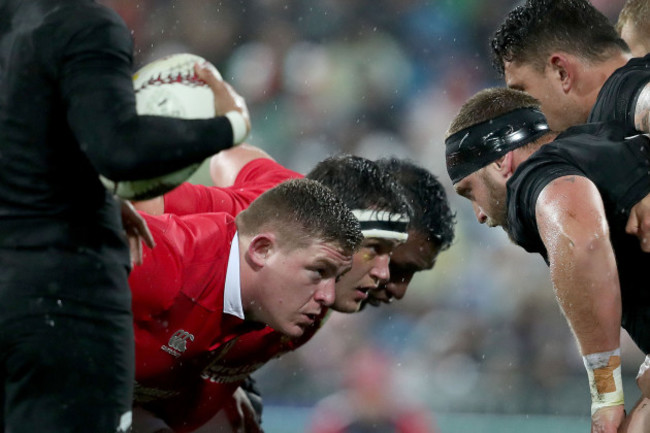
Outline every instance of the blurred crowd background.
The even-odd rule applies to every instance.
[[[382,379],[392,376],[397,388],[389,392],[424,404],[436,418],[449,413],[507,414],[577,416],[589,420],[588,380],[568,327],[555,302],[544,260],[512,245],[501,230],[479,226],[468,202],[456,196],[445,171],[443,139],[447,126],[463,102],[481,88],[503,84],[490,65],[489,41],[496,27],[516,2],[504,0],[227,0],[102,0],[124,18],[134,35],[137,68],[168,53],[189,52],[209,59],[247,100],[254,128],[249,142],[264,149],[285,166],[304,173],[318,161],[340,151],[372,158],[395,156],[410,158],[435,173],[445,186],[457,218],[456,239],[450,250],[442,253],[434,270],[416,276],[404,300],[349,316],[334,312],[322,330],[304,347],[267,365],[255,375],[267,406],[266,416],[273,416],[273,408],[298,407],[306,414],[323,398],[349,385],[348,369],[355,353],[371,348],[389,359],[390,371],[379,374]],[[627,405],[631,405],[638,395],[633,379],[643,356],[625,337],[623,356]],[[591,2],[615,22],[624,0],[601,0]]]

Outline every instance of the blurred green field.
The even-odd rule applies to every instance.
[[[440,433],[540,433],[545,432],[580,433],[589,432],[590,428],[589,418],[583,417],[532,415],[509,415],[462,413],[440,413],[435,416]],[[264,406],[264,420],[263,425],[265,433],[307,433],[307,424],[310,413],[309,408],[304,408],[273,406]]]

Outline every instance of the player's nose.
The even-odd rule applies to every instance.
[[[488,221],[488,217],[485,213],[481,207],[474,203],[473,204],[473,208],[477,219],[480,224],[484,224]]]
[[[317,290],[314,295],[314,299],[318,302],[325,306],[330,306],[334,303],[335,297],[335,278],[329,278],[324,280]]]
[[[384,283],[388,281],[390,277],[389,265],[390,259],[390,254],[382,254],[376,257],[374,266],[371,270],[371,275],[375,281],[379,284]]]

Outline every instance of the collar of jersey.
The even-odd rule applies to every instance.
[[[240,266],[239,253],[238,235],[235,231],[230,250],[228,264],[226,273],[224,295],[224,303],[223,312],[237,317],[244,320],[244,315],[241,297],[240,272],[239,271]]]

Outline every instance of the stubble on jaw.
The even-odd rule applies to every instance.
[[[491,227],[499,226],[507,230],[507,190],[503,187],[492,180],[485,171],[480,174],[480,178],[485,185],[488,193],[488,201],[494,205],[491,210],[492,216],[488,216],[488,220],[492,222],[492,224],[487,224]]]

